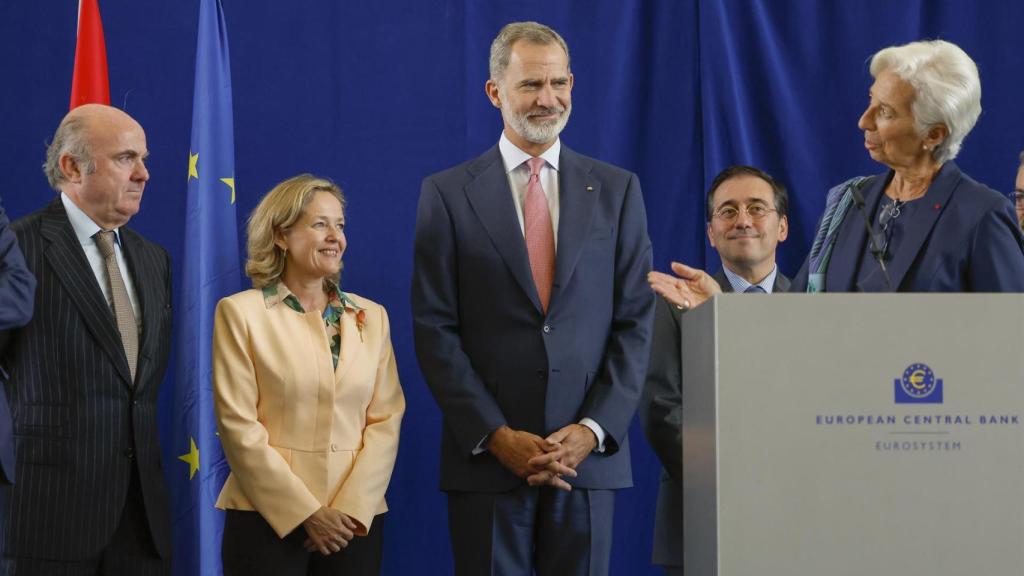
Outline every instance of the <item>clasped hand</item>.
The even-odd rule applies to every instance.
[[[507,468],[521,478],[525,478],[531,486],[549,485],[567,491],[571,490],[571,486],[563,477],[575,478],[577,474],[575,469],[593,450],[597,444],[597,440],[591,428],[578,424],[570,424],[544,438],[525,431],[516,430],[503,426],[491,434],[488,444],[488,450]]]
[[[354,536],[357,526],[356,522],[340,511],[322,506],[302,523],[308,536],[303,546],[310,552],[319,552],[324,556],[337,552],[346,547]]]

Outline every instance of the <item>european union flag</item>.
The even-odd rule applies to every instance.
[[[200,0],[191,140],[188,167],[187,201],[181,297],[176,321],[178,325],[178,361],[175,385],[175,421],[172,444],[181,467],[169,471],[174,539],[173,566],[175,575],[215,575],[221,573],[220,551],[224,514],[215,508],[216,499],[229,471],[217,436],[212,397],[211,343],[215,308],[220,298],[240,290],[239,256],[235,210],[234,155],[230,65],[225,22],[220,0]]]

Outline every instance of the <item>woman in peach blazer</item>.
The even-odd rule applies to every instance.
[[[365,298],[341,292],[337,284],[346,245],[342,191],[330,181],[303,174],[280,183],[264,197],[249,220],[247,272],[255,287],[220,301],[215,317],[213,363],[214,396],[219,432],[231,472],[216,504],[226,512],[222,551],[224,575],[378,574],[380,568],[382,515],[387,509],[384,498],[397,454],[400,424],[405,407],[390,340],[388,317],[383,307]]]

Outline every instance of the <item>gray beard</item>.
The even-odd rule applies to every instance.
[[[508,110],[503,105],[501,109],[503,118],[515,132],[529,142],[536,144],[543,144],[554,141],[566,126],[571,113],[571,106],[567,106],[560,114],[557,120],[543,124],[531,123],[528,118],[528,114],[520,115]]]

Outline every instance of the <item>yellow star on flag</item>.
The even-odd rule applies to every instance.
[[[189,464],[189,479],[192,479],[199,468],[200,463],[199,458],[199,452],[194,440],[194,438],[190,437],[190,449],[189,453],[179,456],[178,459]]]
[[[230,178],[221,178],[220,181],[224,183],[231,188],[231,203],[234,204],[235,202],[235,185],[234,178],[232,177]]]
[[[198,179],[199,177],[197,169],[198,157],[199,157],[198,153],[194,154],[190,152],[189,157],[188,178],[193,178]]]

